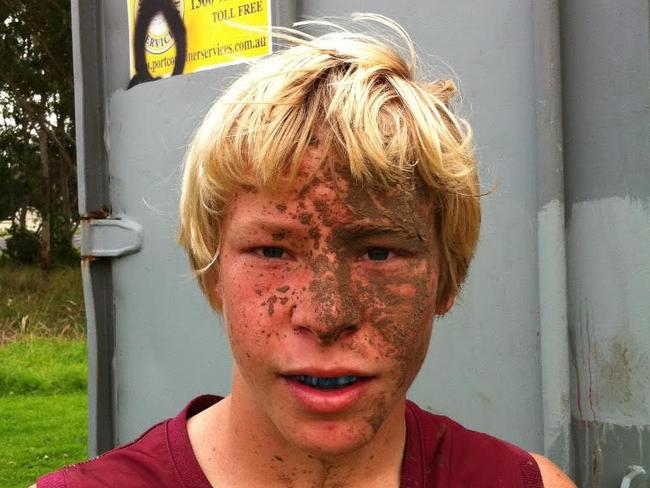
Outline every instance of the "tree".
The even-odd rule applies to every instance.
[[[0,218],[14,218],[16,230],[24,231],[24,215],[28,209],[36,209],[43,220],[39,232],[41,245],[40,260],[43,268],[49,268],[51,260],[69,255],[72,236],[79,222],[76,200],[76,179],[74,133],[74,112],[70,9],[69,0],[0,0]]]

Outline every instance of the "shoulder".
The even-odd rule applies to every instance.
[[[67,467],[39,478],[36,484],[37,488],[101,488],[118,486],[124,488],[151,486],[158,488],[185,486],[207,486],[202,473],[194,455],[187,432],[187,420],[218,402],[222,399],[213,395],[202,395],[191,401],[176,417],[168,419],[153,426],[133,442],[117,448],[89,461]],[[193,481],[184,484],[181,478]],[[196,484],[198,478],[200,483]]]
[[[472,430],[446,416],[433,414],[421,409],[411,402],[409,408],[416,418],[422,436],[425,443],[435,441],[455,456],[459,456],[465,459],[490,459],[491,462],[499,460],[506,462],[510,460],[515,461],[529,461],[534,464],[533,460],[527,452],[510,443],[488,434]]]
[[[36,487],[41,488],[66,488],[85,487],[90,488],[112,486],[120,486],[124,488],[132,486],[157,486],[146,483],[167,475],[173,471],[169,457],[169,451],[167,444],[166,426],[169,421],[164,421],[152,427],[138,438],[132,442],[107,452],[93,459],[80,463],[68,466],[62,469],[39,478]]]
[[[534,457],[526,451],[513,444],[490,435],[468,429],[450,418],[425,412],[410,402],[407,406],[407,445],[413,446],[416,452],[421,449],[422,464],[429,466],[435,473],[436,486],[480,486],[500,487],[504,486],[540,488],[544,486],[554,488],[570,488],[574,485],[555,485],[543,484],[542,469]],[[421,486],[431,486],[434,484],[424,484]]]
[[[547,458],[539,454],[533,453],[531,452],[530,454],[536,462],[539,468],[542,478],[544,488],[576,488],[576,486],[566,474],[560,470],[561,469]]]

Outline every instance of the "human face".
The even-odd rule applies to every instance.
[[[218,281],[215,287],[215,302],[221,305],[235,361],[232,402],[253,409],[248,424],[262,423],[289,445],[315,455],[336,456],[349,453],[372,442],[380,431],[403,425],[405,395],[426,356],[434,316],[436,311],[438,257],[431,206],[412,193],[367,193],[342,170],[333,175],[321,161],[325,154],[315,147],[305,157],[294,185],[280,197],[272,197],[254,190],[241,190],[229,206],[223,222]]]

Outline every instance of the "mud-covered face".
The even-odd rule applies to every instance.
[[[270,197],[256,191],[240,191],[229,206],[222,229],[219,280],[214,290],[216,302],[221,304],[234,358],[233,400],[252,406],[257,420],[290,444],[311,454],[333,456],[349,453],[371,442],[379,430],[402,423],[405,396],[426,355],[435,312],[436,294],[438,278],[438,259],[431,206],[412,193],[393,191],[388,194],[367,193],[342,171],[334,175],[320,162],[324,155],[315,147],[304,159],[299,177],[291,189],[280,197]]]

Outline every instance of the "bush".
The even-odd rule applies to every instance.
[[[34,264],[40,261],[41,253],[41,238],[42,228],[34,232],[18,225],[14,222],[9,229],[6,241],[7,247],[4,257],[17,264]],[[62,265],[78,265],[80,261],[80,253],[73,245],[71,236],[76,228],[76,222],[59,215],[54,215],[50,222],[51,229],[50,258],[51,263]]]
[[[71,229],[75,228],[74,223],[66,221],[64,217],[59,215],[54,217],[51,221],[52,236],[51,247],[51,259],[53,263],[68,265],[78,265],[81,259],[79,251],[73,247],[71,236]]]
[[[36,232],[32,232],[24,228],[14,225],[9,229],[9,236],[6,242],[7,246],[6,254],[15,262],[25,264],[32,264],[38,262],[40,254],[40,241],[39,236]]]

